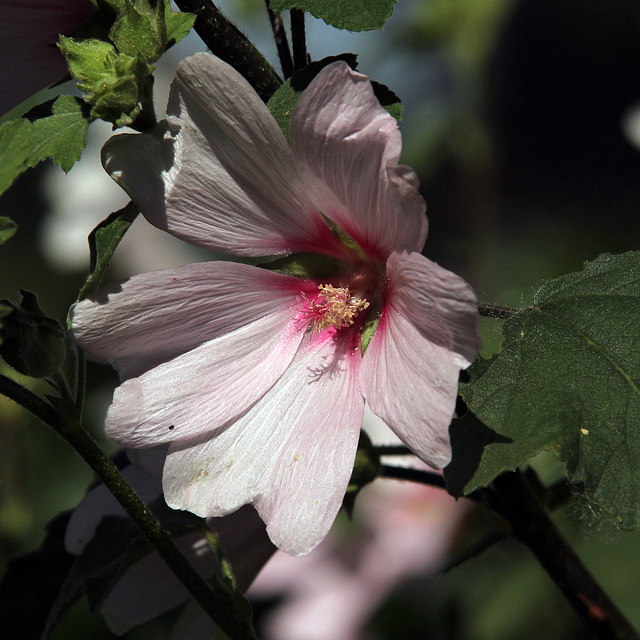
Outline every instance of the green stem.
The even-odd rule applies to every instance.
[[[79,421],[72,419],[64,419],[53,407],[31,392],[4,375],[0,375],[0,393],[21,405],[50,426],[69,443],[91,468],[110,491],[183,585],[211,618],[228,636],[231,640],[253,640],[258,639],[250,623],[229,606],[225,606],[230,600],[222,594],[216,594],[176,547],[171,538],[145,504],[128,484],[114,465],[82,427]]]
[[[265,103],[281,85],[280,78],[262,55],[255,47],[220,11],[210,0],[176,0],[176,4],[182,12],[188,12],[196,15],[194,29],[212,53],[232,66],[251,84]]]

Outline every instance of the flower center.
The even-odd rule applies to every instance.
[[[302,293],[301,305],[296,309],[302,314],[301,321],[313,331],[320,331],[332,327],[336,329],[341,329],[351,326],[360,312],[369,307],[369,302],[365,299],[351,293],[348,287],[337,287],[321,284],[318,288],[320,292],[316,298],[310,300]]]

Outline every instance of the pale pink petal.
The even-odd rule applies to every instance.
[[[304,333],[292,322],[290,306],[280,310],[193,349],[150,370],[138,377],[128,379],[116,389],[105,422],[106,435],[120,445],[136,448],[191,438],[223,428],[225,424],[245,411],[276,383],[293,358]]]
[[[103,152],[105,168],[141,208],[146,218],[153,224],[195,245],[242,256],[257,256],[297,251],[325,251],[338,244],[316,209],[311,205],[293,162],[291,151],[282,132],[267,108],[243,77],[231,67],[211,54],[199,53],[185,60],[179,65],[167,109],[167,125],[159,127],[154,136],[142,135],[115,136],[107,144]]]
[[[75,306],[72,312],[73,336],[75,341],[96,358],[107,360],[118,369],[122,378],[132,377],[213,339],[223,336],[245,325],[294,305],[301,290],[301,281],[245,264],[226,262],[207,262],[154,272],[133,277],[126,282],[105,288]]]
[[[349,333],[335,336],[309,334],[291,365],[272,389],[248,412],[215,438],[204,438],[182,443],[172,443],[165,466],[163,484],[167,503],[174,508],[186,509],[202,516],[223,515],[252,502],[266,523],[270,539],[281,549],[293,555],[306,554],[321,541],[328,531],[341,505],[353,465],[364,404],[356,385],[360,355],[353,347]]]
[[[451,451],[448,429],[454,410],[458,386],[459,371],[469,365],[479,348],[477,332],[477,303],[472,290],[462,279],[417,254],[396,255],[390,257],[387,267],[389,282],[388,296],[380,322],[363,359],[360,378],[363,393],[373,412],[381,417],[420,458],[435,468],[441,468],[450,461]]]
[[[60,34],[70,35],[73,31],[87,21],[95,9],[87,0],[0,0],[0,83],[0,116],[37,92],[67,75],[68,71],[64,56],[55,45]]]
[[[371,259],[384,260],[394,250],[421,251],[427,234],[426,205],[418,190],[418,181],[414,172],[406,167],[397,165],[401,150],[401,136],[395,119],[381,107],[373,92],[368,78],[352,70],[342,61],[326,67],[307,88],[293,110],[290,127],[290,135],[293,154],[309,189],[310,196],[322,212],[356,240]]]
[[[477,305],[477,298],[471,286],[461,277],[416,253],[395,253],[388,258],[386,271],[388,280],[387,302],[402,315],[410,320],[428,340],[451,351],[460,356],[456,361],[461,368],[468,367],[478,354],[481,344],[478,334],[479,315]]]

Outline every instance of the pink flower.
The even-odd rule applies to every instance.
[[[111,631],[121,636],[131,629],[181,605],[187,603],[176,624],[171,636],[172,640],[210,640],[215,628],[214,624],[197,603],[191,600],[188,592],[168,568],[155,550],[145,556],[128,568],[112,587],[99,608]],[[238,586],[242,591],[246,590],[276,550],[268,540],[263,524],[251,507],[246,507],[227,517],[207,519],[207,525],[216,535],[226,557],[232,565]],[[81,555],[104,517],[111,516],[127,517],[125,513],[103,484],[90,491],[74,511],[67,527],[65,545],[69,553]],[[179,536],[175,544],[199,573],[207,579],[219,570],[219,564],[204,534],[196,531]],[[144,501],[150,504],[162,495],[160,479],[130,464],[124,469],[123,475]],[[155,466],[149,455],[143,455],[143,464]]]
[[[138,276],[77,305],[73,316],[74,338],[93,355],[114,363],[124,381],[115,393],[106,421],[107,436],[121,444],[136,448],[171,442],[162,480],[168,505],[206,516],[226,514],[249,502],[258,510],[274,543],[292,555],[307,553],[326,535],[341,505],[353,465],[365,401],[424,462],[439,468],[450,460],[448,426],[454,410],[459,369],[469,366],[478,350],[476,297],[466,282],[420,255],[427,233],[427,220],[415,173],[397,164],[402,142],[395,120],[378,104],[367,78],[339,62],[326,67],[311,83],[291,113],[290,146],[266,107],[238,72],[209,54],[198,54],[180,64],[164,122],[154,135],[114,136],[104,149],[105,167],[133,198],[151,223],[195,245],[244,257],[307,251],[324,257],[335,270],[318,279],[292,277],[251,265],[228,262],[203,263]],[[379,316],[378,326],[363,356],[360,349],[363,326]]]
[[[35,93],[64,77],[68,72],[66,63],[62,54],[55,45],[60,34],[68,35],[87,21],[95,9],[87,0],[0,0],[0,37],[2,44],[0,55],[0,82],[2,89],[0,96],[0,115],[5,113]]]

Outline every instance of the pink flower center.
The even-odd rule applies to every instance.
[[[365,299],[353,294],[348,287],[336,287],[326,284],[321,284],[318,288],[320,292],[315,298],[309,300],[303,292],[300,303],[296,309],[301,315],[298,319],[304,326],[309,328],[313,331],[321,331],[332,327],[339,330],[351,326],[360,312],[369,307],[369,302]]]

